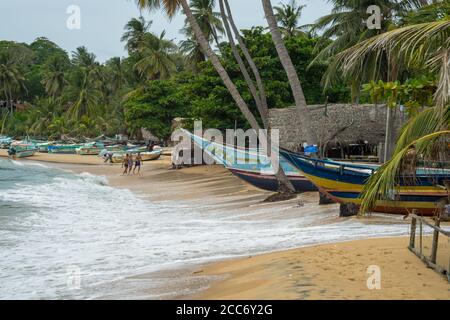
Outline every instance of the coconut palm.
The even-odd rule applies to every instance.
[[[281,62],[286,73],[291,87],[301,123],[299,124],[302,128],[305,135],[306,139],[309,144],[317,144],[318,142],[317,136],[311,127],[311,119],[302,87],[294,65],[290,57],[282,38],[282,35],[278,27],[277,20],[274,13],[271,2],[270,0],[262,0],[263,7],[266,19],[268,23],[271,35]]]
[[[145,34],[148,33],[153,22],[151,21],[146,21],[144,17],[140,16],[139,18],[133,18],[126,24],[125,28],[125,32],[121,39],[122,42],[126,42],[125,48],[127,49],[130,54],[136,52],[139,46],[142,41]]]
[[[115,92],[119,91],[123,86],[127,84],[126,73],[124,69],[123,60],[119,57],[114,57],[107,61],[106,64],[109,70],[110,82],[112,91]]]
[[[81,46],[76,49],[76,50],[72,52],[72,62],[76,65],[80,67],[92,67],[99,64],[96,62],[96,58],[95,54],[88,52],[88,50],[85,46]]]
[[[44,72],[44,76],[42,82],[47,93],[53,98],[61,94],[64,88],[68,83],[65,77],[65,71],[67,65],[65,59],[60,56],[52,56],[49,60],[46,65],[46,71]]]
[[[276,6],[274,7],[276,19],[277,19],[279,26],[282,32],[285,37],[292,37],[301,34],[306,34],[300,29],[302,29],[299,25],[299,21],[301,17],[302,11],[307,5],[299,5],[296,0],[292,0],[287,4],[280,4],[280,6]]]
[[[211,40],[210,41],[214,41],[217,47],[220,47],[219,39],[219,35],[224,34],[224,29],[220,17],[220,13],[214,11],[216,0],[191,0],[189,4],[191,9],[192,13],[206,38]],[[192,34],[192,30],[189,23],[186,18],[184,32],[186,34]]]
[[[186,61],[193,67],[194,71],[196,70],[198,63],[200,63],[206,61],[206,57],[197,41],[195,39],[194,35],[190,34],[190,35],[185,34],[187,38],[180,43],[180,49],[181,51],[185,56]]]
[[[362,212],[369,211],[378,199],[386,199],[389,193],[396,189],[398,178],[407,165],[414,172],[418,160],[424,159],[435,160],[442,160],[442,154],[448,156],[448,146],[443,137],[448,137],[450,121],[450,18],[446,15],[442,20],[417,24],[396,29],[362,42],[344,51],[336,56],[336,64],[338,69],[342,71],[344,75],[358,74],[368,58],[377,64],[382,55],[391,56],[404,64],[405,68],[424,68],[438,74],[438,81],[434,99],[435,106],[431,107],[420,113],[409,121],[402,130],[395,149],[393,158],[380,168],[370,179],[364,188]]]
[[[168,78],[176,68],[175,62],[173,60],[171,55],[174,53],[177,47],[173,42],[165,39],[165,32],[162,32],[159,38],[151,33],[147,33],[143,35],[142,40],[138,45],[139,61],[135,64],[135,68],[141,76],[149,80]]]
[[[13,111],[13,105],[12,103],[14,94],[25,88],[25,79],[21,72],[20,73],[19,65],[15,63],[15,61],[10,51],[5,51],[0,54],[0,91],[5,98],[7,107],[12,115]]]
[[[231,79],[217,56],[212,49],[208,40],[202,31],[186,0],[136,0],[137,4],[142,8],[156,9],[162,5],[169,17],[173,16],[177,10],[181,8],[187,19],[199,45],[217,72],[233,98],[243,115],[254,130],[259,130],[260,126],[258,122],[239,92],[236,86]],[[295,191],[292,185],[281,170],[277,175],[279,183],[280,191],[291,193]]]

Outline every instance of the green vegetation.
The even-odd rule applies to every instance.
[[[0,100],[8,102],[8,106],[2,108],[2,133],[16,136],[32,136],[56,139],[65,137],[109,135],[124,133],[139,138],[141,127],[149,130],[161,139],[169,138],[172,118],[202,119],[205,125],[222,129],[234,127],[235,123],[247,129],[249,125],[210,61],[202,53],[188,22],[182,31],[188,39],[178,44],[165,38],[165,33],[157,35],[151,32],[152,22],[140,17],[131,19],[124,27],[123,42],[129,54],[126,58],[115,57],[102,64],[97,61],[95,55],[83,46],[69,54],[48,39],[40,38],[29,44],[1,41],[0,47]],[[316,56],[315,48],[321,39],[297,31],[298,16],[294,20],[288,16],[292,13],[299,15],[299,11],[286,6],[283,18],[295,22],[287,27],[286,46],[302,82],[307,102],[311,104],[330,102],[349,102],[350,96],[346,83],[337,84],[324,91],[321,85],[321,79],[327,69],[327,62],[321,62],[309,67]],[[283,108],[294,104],[292,92],[269,32],[262,27],[255,27],[250,30],[243,30],[241,36],[261,74],[265,88],[268,108]],[[235,60],[228,42],[223,41],[224,30],[219,12],[214,12],[214,0],[191,2],[192,11],[209,43],[218,43],[217,55],[251,111],[256,113],[256,104]],[[14,111],[10,100],[26,105],[26,110]]]

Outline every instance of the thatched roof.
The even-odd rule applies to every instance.
[[[354,143],[358,141],[366,141],[371,144],[375,145],[385,141],[385,137],[387,110],[385,105],[378,106],[367,104],[362,105],[352,104],[332,104],[327,106],[321,105],[315,105],[307,106],[311,109],[312,125],[321,143],[325,142],[336,136],[332,141],[338,141],[341,143]],[[282,109],[270,109],[270,121],[272,128],[280,130],[280,143],[282,147],[296,150],[300,144],[305,141],[300,123],[298,111],[293,107]],[[401,112],[397,110],[395,116],[395,127],[397,131],[406,118]]]

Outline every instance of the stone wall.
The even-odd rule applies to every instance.
[[[332,104],[325,107],[324,105],[312,105],[307,107],[311,110],[312,125],[319,139],[320,144],[326,142],[338,132],[340,132],[333,141],[338,141],[341,143],[350,143],[360,141],[366,141],[371,144],[376,145],[385,142],[385,135],[387,110],[385,106],[346,104]],[[280,143],[282,147],[292,150],[298,150],[300,145],[305,141],[297,110],[294,107],[282,109],[270,109],[270,121],[272,128],[280,130]],[[395,127],[397,132],[406,117],[401,112],[397,110],[395,114]]]

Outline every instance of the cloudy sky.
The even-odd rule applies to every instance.
[[[0,0],[0,40],[11,40],[28,43],[41,36],[47,37],[69,52],[73,51],[77,47],[83,45],[87,46],[89,50],[95,53],[100,61],[104,61],[114,56],[122,56],[126,54],[120,41],[124,26],[130,18],[139,16],[139,12],[133,0]],[[266,25],[260,0],[229,0],[233,10],[238,27],[243,28],[259,25]],[[183,16],[179,13],[171,22],[160,12],[149,13],[145,12],[143,16],[154,21],[152,31],[159,33],[163,30],[167,30],[167,38],[173,39],[177,42],[184,38],[179,32],[185,22]],[[331,7],[326,0],[300,0],[301,4],[307,5],[303,12],[302,24],[311,23],[321,16],[330,12]],[[67,29],[67,21],[69,17],[67,10],[72,5],[78,6],[81,11],[81,28],[73,30]],[[282,0],[272,0],[274,6]],[[286,4],[289,0],[283,0]]]

